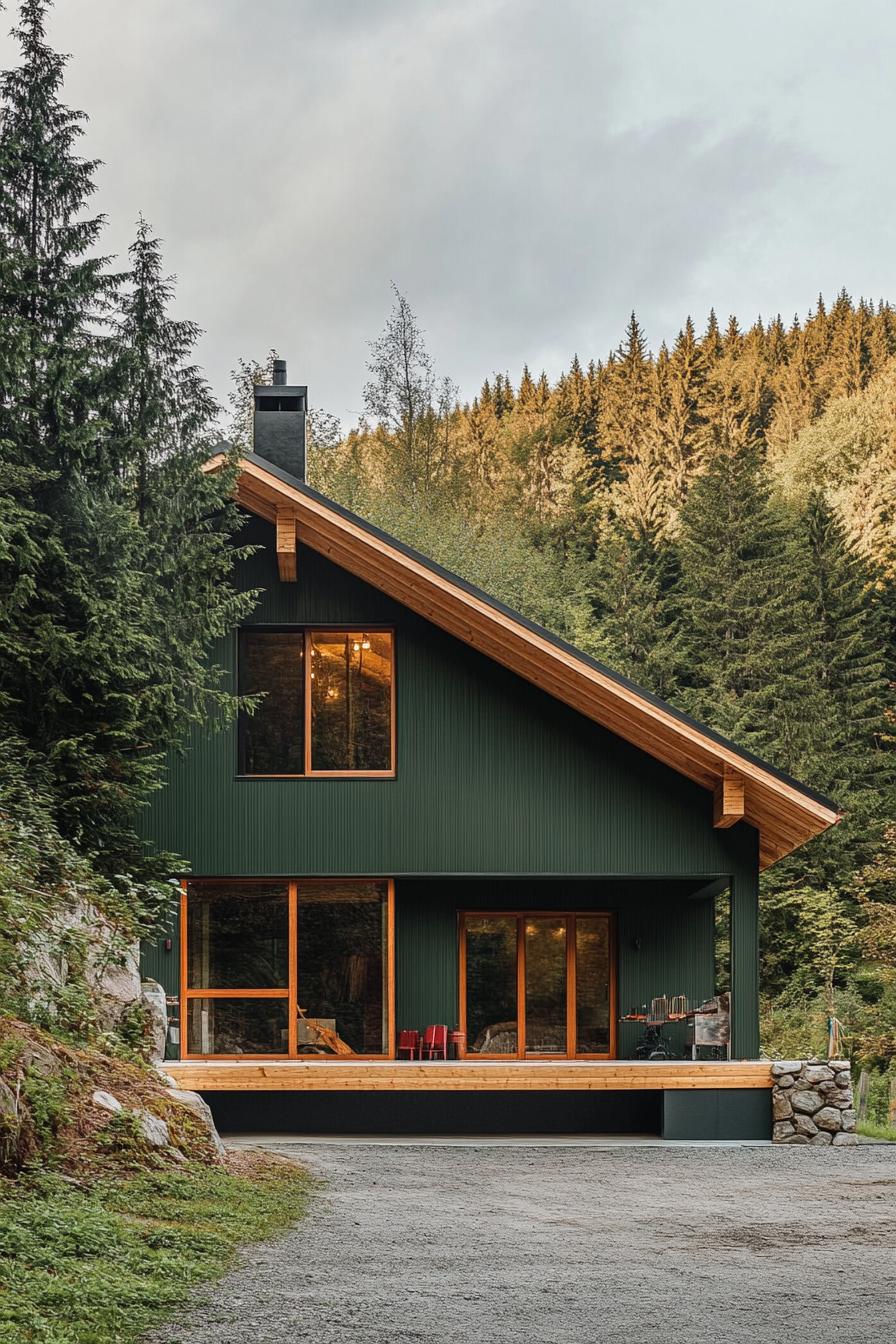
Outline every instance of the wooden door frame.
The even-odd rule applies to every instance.
[[[459,1026],[463,1041],[463,1057],[483,1062],[516,1060],[604,1060],[617,1058],[617,1014],[618,970],[617,919],[615,911],[586,909],[570,910],[517,909],[505,910],[458,909],[458,946]],[[467,978],[466,923],[469,918],[498,918],[515,919],[516,925],[517,1051],[513,1054],[473,1054],[467,1047]],[[525,920],[529,918],[553,918],[566,919],[566,1055],[526,1053],[525,972]],[[609,987],[609,1051],[605,1053],[575,1053],[576,1025],[576,987],[577,965],[575,923],[577,918],[607,918],[608,924]]]

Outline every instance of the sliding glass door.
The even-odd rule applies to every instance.
[[[605,913],[469,912],[460,917],[461,1016],[467,1056],[501,1058],[608,1058],[615,1054],[615,969],[613,957],[612,917]]]

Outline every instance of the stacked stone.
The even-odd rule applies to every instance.
[[[776,1061],[772,1065],[773,1142],[795,1145],[803,1144],[844,1146],[857,1143],[850,1065],[848,1061],[811,1061]]]

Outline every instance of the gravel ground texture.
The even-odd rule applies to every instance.
[[[450,1344],[589,1344],[604,1340],[635,1344],[754,1344],[791,1339],[817,1344],[854,1339],[866,1344],[896,1340],[896,1145],[838,1149],[807,1147],[612,1147],[308,1145],[272,1142],[264,1145],[298,1160],[323,1179],[307,1219],[277,1240],[247,1248],[233,1273],[196,1294],[175,1320],[149,1336],[157,1344],[400,1344],[404,1341]]]

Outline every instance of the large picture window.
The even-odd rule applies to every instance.
[[[183,883],[181,913],[182,1020],[185,1024],[184,1057],[391,1057],[394,1009],[392,957],[394,909],[392,884],[385,880],[294,880],[281,882],[199,881]]]
[[[460,923],[461,1021],[468,1056],[486,1058],[612,1057],[615,1052],[615,984],[612,945],[612,916],[602,913],[528,912],[463,913]]]
[[[386,630],[273,630],[263,628],[241,630],[239,649],[239,694],[260,697],[254,712],[242,711],[239,720],[239,773],[246,776],[330,777],[349,776],[391,777],[395,767],[393,634]]]

